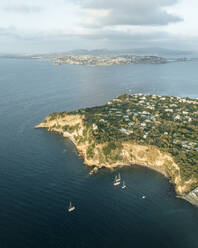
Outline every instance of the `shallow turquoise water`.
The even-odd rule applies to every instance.
[[[0,248],[75,247],[124,247],[197,248],[198,240],[198,209],[187,202],[176,198],[174,189],[164,177],[157,173],[148,169],[137,166],[130,168],[123,168],[119,170],[127,185],[127,190],[113,187],[112,182],[116,172],[102,170],[92,177],[88,176],[88,170],[79,156],[71,142],[56,134],[49,133],[45,130],[36,130],[32,127],[38,123],[50,112],[75,109],[102,104],[121,93],[152,93],[164,95],[170,95],[198,97],[198,84],[197,63],[176,63],[161,65],[146,65],[99,67],[78,66],[66,65],[57,67],[49,63],[32,60],[0,60],[0,196]],[[75,205],[77,210],[69,215],[67,209],[70,199]],[[142,200],[142,195],[146,195],[146,199]]]

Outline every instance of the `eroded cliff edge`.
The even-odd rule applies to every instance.
[[[84,159],[84,163],[89,166],[113,168],[120,166],[131,166],[135,164],[145,166],[155,170],[170,178],[171,183],[173,183],[178,194],[192,203],[198,202],[198,165],[197,161],[198,145],[197,139],[198,123],[198,100],[185,99],[172,97],[163,97],[152,95],[148,96],[140,95],[122,95],[102,106],[67,112],[54,113],[50,114],[38,125],[34,128],[47,128],[48,131],[57,132],[68,138],[75,144],[77,149]]]
[[[89,166],[94,166],[112,168],[129,165],[130,166],[134,164],[139,165],[145,166],[155,170],[170,178],[172,183],[175,184],[177,193],[184,194],[190,191],[192,183],[197,182],[193,178],[186,182],[182,181],[180,174],[180,169],[170,154],[162,152],[155,147],[151,146],[139,145],[132,142],[123,142],[120,144],[107,156],[104,153],[104,148],[107,144],[99,144],[94,146],[92,142],[89,139],[89,133],[93,130],[87,130],[83,122],[84,116],[78,114],[74,115],[68,114],[70,115],[65,114],[64,117],[59,117],[54,120],[49,120],[52,119],[50,115],[41,123],[34,128],[46,128],[50,131],[61,133],[65,137],[69,138],[76,146],[77,149],[84,159],[84,163]],[[64,130],[66,125],[70,132]]]

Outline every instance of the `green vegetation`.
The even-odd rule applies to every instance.
[[[51,113],[49,116],[49,120],[51,121],[56,120],[57,117],[60,116],[61,113],[58,113],[54,112],[56,113]]]
[[[93,151],[92,144],[105,144],[103,148],[103,153],[107,160],[112,160],[114,161],[119,159],[119,144],[125,141],[131,141],[143,145],[150,145],[158,147],[161,151],[170,153],[174,158],[176,163],[180,166],[182,179],[187,180],[191,178],[192,176],[198,179],[198,100],[186,98],[151,95],[134,94],[136,95],[122,95],[105,104],[105,105],[72,112],[73,113],[83,114],[85,116],[84,123],[86,127],[83,133],[84,137],[88,137],[88,141],[90,145],[87,154],[89,157],[93,157]]]
[[[76,138],[78,144],[86,141],[89,145],[87,151],[87,158],[90,159],[94,157],[94,149],[97,144],[102,146],[103,154],[99,154],[99,160],[104,162],[104,159],[110,163],[122,159],[120,154],[121,148],[121,144],[126,141],[142,145],[149,145],[157,147],[160,150],[171,154],[176,162],[180,167],[182,180],[186,181],[192,177],[198,179],[198,99],[193,99],[168,96],[148,95],[139,94],[129,95],[124,94],[116,98],[104,105],[90,108],[82,109],[75,111],[49,114],[49,120],[54,120],[58,117],[63,117],[67,115],[79,114],[84,116],[83,121],[84,129],[83,134]],[[79,124],[74,126],[66,125],[62,127],[64,131],[71,133],[79,129]]]
[[[94,154],[94,149],[95,145],[93,144],[89,146],[87,150],[87,158],[89,159],[93,158]]]
[[[66,131],[70,133],[73,133],[74,131],[79,129],[79,124],[72,126],[66,125],[62,127],[63,131]]]

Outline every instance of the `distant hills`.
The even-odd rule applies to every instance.
[[[177,50],[164,48],[156,47],[145,47],[141,48],[121,49],[114,50],[106,49],[91,49],[93,50],[79,49],[73,50],[60,52],[44,53],[40,53],[12,54],[6,53],[8,54],[0,54],[0,57],[7,58],[36,58],[40,57],[45,58],[53,58],[58,56],[73,55],[91,55],[95,56],[104,55],[118,55],[122,54],[123,55],[127,54],[132,55],[141,55],[156,56],[170,58],[180,58],[184,57],[191,58],[198,58],[198,52],[196,51],[184,50]]]
[[[175,50],[163,48],[153,47],[149,47],[151,48],[140,48],[122,49],[116,50],[102,49],[86,50],[84,49],[72,50],[68,52],[67,53],[67,54],[78,55],[104,55],[121,54],[125,54],[144,55],[151,55],[169,57],[198,57],[198,52],[191,51],[185,50]]]

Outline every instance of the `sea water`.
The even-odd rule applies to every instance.
[[[82,248],[121,248],[148,248],[198,248],[198,208],[183,200],[177,198],[173,187],[166,178],[154,171],[138,166],[121,168],[116,171],[101,170],[96,174],[89,176],[89,169],[84,165],[73,144],[67,139],[57,134],[40,129],[33,129],[34,125],[42,121],[46,115],[52,112],[78,109],[103,104],[112,98],[123,93],[138,93],[198,97],[198,85],[197,62],[190,62],[172,63],[157,65],[137,65],[101,66],[96,67],[67,65],[55,66],[51,63],[36,60],[10,59],[0,59],[0,66],[0,229],[0,248],[65,248],[69,247]],[[113,186],[113,180],[118,171],[128,187],[124,190]],[[77,209],[71,213],[67,212],[70,200]]]

